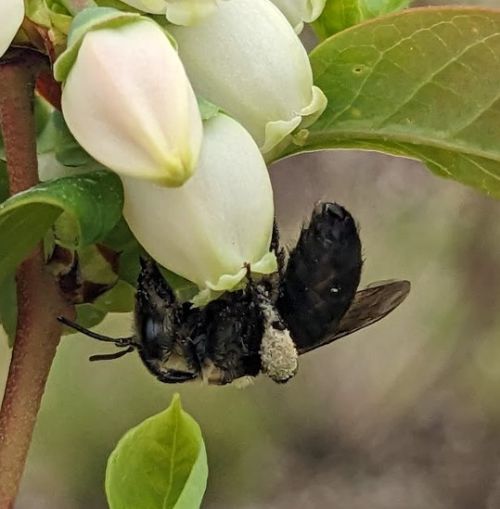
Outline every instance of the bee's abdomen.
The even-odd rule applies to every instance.
[[[252,301],[249,293],[242,291],[230,293],[224,298],[213,301],[205,308],[206,320],[206,359],[210,360],[222,372],[224,380],[218,383],[227,383],[243,376],[256,376],[261,368],[259,352],[263,334],[263,321],[261,312],[256,303]]]
[[[352,216],[342,207],[333,203],[319,203],[314,210],[309,225],[303,228],[296,246],[291,252],[283,280],[277,305],[280,313],[284,319],[298,348],[317,343],[328,333],[335,329],[338,323],[349,307],[359,284],[362,264],[360,239]]]

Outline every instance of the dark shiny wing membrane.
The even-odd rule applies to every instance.
[[[375,283],[364,289],[356,292],[352,303],[333,333],[331,332],[315,344],[310,344],[298,349],[300,355],[320,347],[375,323],[385,317],[403,302],[409,293],[411,285],[409,281],[383,281]]]

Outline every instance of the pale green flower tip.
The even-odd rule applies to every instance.
[[[302,122],[300,126],[303,128],[308,127],[314,123],[322,114],[325,110],[328,104],[328,100],[326,96],[320,88],[316,86],[312,86],[312,99],[309,105],[308,105],[301,110],[300,113],[303,118]]]
[[[0,17],[2,25],[2,28],[0,32],[0,57],[2,57],[9,47],[24,19],[24,4],[23,0],[0,0]]]
[[[326,0],[307,0],[307,8],[304,14],[303,19],[304,21],[309,23],[316,20],[322,13],[325,7]]]
[[[208,288],[202,290],[196,295],[190,301],[195,308],[204,307],[210,302],[217,299],[221,293],[219,292],[215,292]]]
[[[186,165],[179,159],[176,161],[170,161],[161,174],[148,177],[141,173],[134,176],[134,177],[139,179],[148,180],[161,187],[177,188],[185,184],[192,176],[195,169],[195,165]]]
[[[299,115],[295,116],[289,120],[280,120],[267,122],[265,129],[265,139],[264,143],[260,148],[261,152],[265,155],[269,153],[281,142],[289,135],[293,133],[299,127],[304,128],[313,124],[321,115],[324,111],[328,102],[327,98],[320,88],[313,86],[311,92],[312,98],[309,104],[300,110]]]
[[[54,77],[57,81],[64,82],[66,79],[76,59],[84,37],[89,31],[105,28],[117,28],[131,22],[138,21],[145,21],[155,23],[148,18],[144,17],[137,13],[125,12],[120,11],[113,8],[103,7],[94,7],[85,9],[76,15],[72,22],[66,50],[59,56],[54,65]]]
[[[221,275],[215,284],[207,281],[206,286],[211,290],[215,292],[221,292],[234,290],[236,286],[240,283],[245,276],[247,272],[247,268],[242,268],[235,274],[225,274]]]
[[[254,273],[266,275],[271,274],[278,271],[278,264],[276,256],[274,252],[269,251],[258,261],[251,264],[251,272]]]
[[[191,301],[195,307],[205,306],[211,301],[216,299],[223,293],[227,291],[234,291],[240,289],[242,282],[247,274],[247,268],[243,267],[235,274],[225,274],[219,277],[216,283],[206,282],[206,288],[202,289]],[[254,263],[250,263],[250,272],[254,274],[268,275],[277,272],[278,268],[277,258],[274,252],[267,252],[261,259]]]
[[[120,0],[124,3],[133,8],[146,13],[158,15],[165,14],[166,8],[166,0]]]
[[[197,24],[212,13],[218,8],[215,0],[206,0],[204,2],[192,2],[192,0],[188,0],[180,1],[180,0],[167,2],[167,7],[166,16],[168,21],[176,25],[185,26],[192,26]]]
[[[289,120],[268,121],[265,126],[265,133],[264,142],[260,149],[263,154],[267,154],[298,127],[302,121],[302,116],[295,116]]]
[[[304,26],[304,22],[310,23],[318,18],[322,14],[327,0],[297,0],[293,1],[289,0],[272,0],[273,3],[281,10],[292,26],[297,34],[301,33]]]

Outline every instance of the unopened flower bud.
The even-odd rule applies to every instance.
[[[6,52],[18,30],[24,18],[24,0],[0,0],[0,58]]]
[[[191,176],[197,163],[202,139],[202,124],[195,96],[178,55],[163,31],[155,22],[137,15],[115,11],[122,22],[111,25],[105,23],[93,27],[88,31],[60,57],[56,65],[56,78],[65,80],[62,97],[62,111],[68,127],[81,146],[98,161],[121,175],[153,181],[163,186],[180,186]],[[111,9],[98,8],[99,12],[110,13]]]
[[[144,12],[155,14],[166,14],[167,19],[172,23],[180,25],[191,25],[195,24],[214,11],[219,3],[226,0],[121,0],[125,3]]]

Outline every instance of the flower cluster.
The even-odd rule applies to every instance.
[[[270,273],[276,270],[276,258],[269,250],[274,217],[272,190],[265,162],[281,147],[293,141],[293,133],[310,125],[323,111],[326,105],[325,95],[314,84],[307,54],[297,35],[304,23],[312,20],[321,13],[326,0],[123,0],[121,10],[102,6],[81,9],[72,21],[65,50],[59,56],[54,67],[54,77],[62,83],[62,112],[68,128],[81,146],[95,159],[118,174],[122,180],[125,196],[124,216],[136,238],[160,264],[195,283],[199,289],[198,302],[204,302],[219,292],[235,288],[245,275],[246,266],[256,273]],[[5,0],[1,7],[12,22],[0,40],[0,54],[6,50],[19,27],[24,13],[22,0]]]

